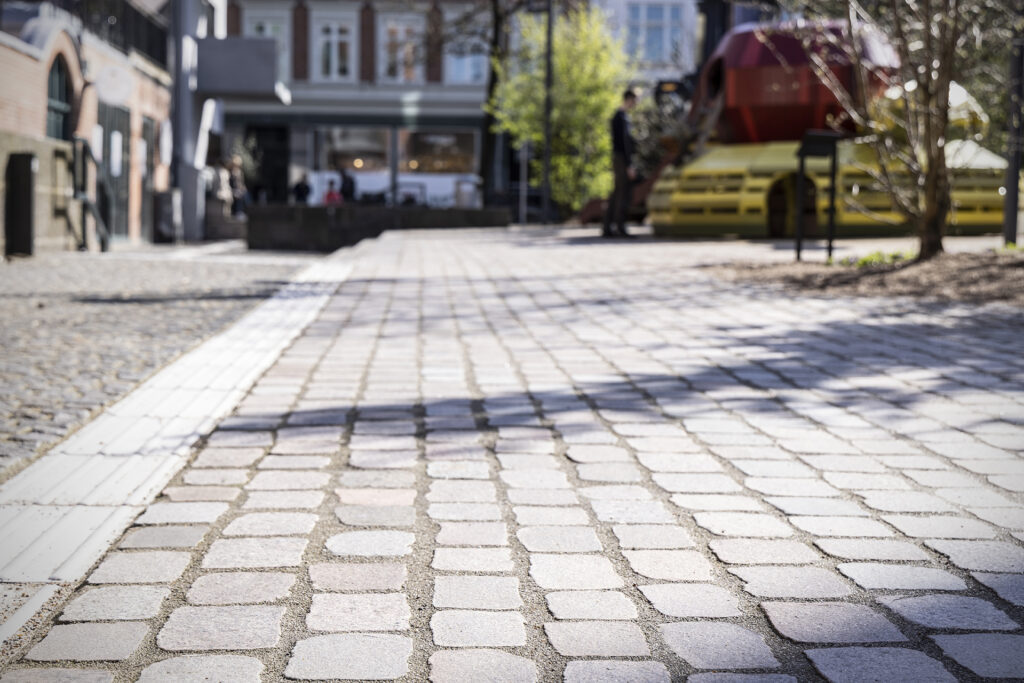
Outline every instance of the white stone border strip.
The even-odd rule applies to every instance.
[[[0,581],[40,583],[77,581],[186,463],[193,445],[235,407],[261,375],[274,363],[284,349],[314,320],[352,269],[351,260],[372,241],[351,249],[341,250],[307,267],[273,296],[228,328],[161,370],[49,453],[0,486]],[[20,629],[13,616],[3,626],[5,631]]]

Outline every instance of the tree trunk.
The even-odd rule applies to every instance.
[[[925,202],[924,211],[919,224],[919,248],[918,261],[925,261],[943,252],[942,240],[945,230],[951,205],[951,190],[944,158],[932,159],[933,163],[926,172],[924,195]],[[944,155],[944,151],[940,147],[939,154]]]
[[[496,141],[497,137],[493,130],[496,118],[489,112],[485,112],[481,130],[481,166],[480,171],[483,183],[483,190],[484,202],[488,203],[493,197],[496,183],[494,166]],[[505,29],[505,17],[501,7],[501,0],[491,0],[491,26],[490,43],[488,47],[488,60],[501,60],[504,54],[504,43],[503,36]],[[493,67],[489,62],[486,92],[486,101],[490,102],[497,88],[497,78]]]

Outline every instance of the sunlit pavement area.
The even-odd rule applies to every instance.
[[[315,263],[234,326],[167,367],[0,487],[0,577],[9,587],[5,681],[271,681],[287,679],[482,681],[929,681],[1024,678],[1024,360],[1018,352],[1024,316],[1017,307],[799,295],[772,286],[725,283],[692,266],[737,258],[787,260],[792,254],[771,243],[601,241],[589,230],[395,232]],[[46,603],[53,611],[24,621]]]

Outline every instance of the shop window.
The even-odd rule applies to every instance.
[[[476,173],[476,131],[440,129],[436,130],[399,131],[400,171],[416,173],[441,173],[445,174],[458,173],[469,174]]]

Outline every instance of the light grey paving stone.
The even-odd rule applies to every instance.
[[[789,522],[798,528],[815,536],[836,537],[889,537],[895,535],[892,530],[879,522],[861,517],[789,516]]]
[[[979,479],[972,475],[960,472],[951,471],[947,470],[938,471],[927,470],[919,471],[907,471],[905,475],[923,486],[949,488],[973,488],[979,486]]]
[[[926,516],[908,515],[882,515],[885,521],[898,529],[907,536],[919,538],[985,539],[995,538],[996,530],[988,524],[969,518],[944,515],[930,515]]]
[[[805,653],[822,675],[832,683],[865,683],[869,681],[906,681],[916,683],[951,683],[957,680],[938,661],[916,650],[901,648],[873,647],[845,647],[841,648],[817,649],[806,650]]]
[[[1024,547],[1007,542],[995,541],[929,540],[926,545],[949,557],[952,563],[963,569],[994,572],[1024,573]]]
[[[390,634],[332,634],[303,639],[296,643],[285,670],[285,676],[292,679],[315,680],[393,680],[408,674],[408,660],[412,653],[413,643],[411,638]]]
[[[606,482],[623,483],[638,482],[644,480],[640,469],[636,465],[624,463],[596,463],[594,464],[581,464],[576,466],[578,477],[585,481]]]
[[[209,526],[159,526],[136,528],[129,530],[120,544],[119,548],[134,549],[167,548],[191,548],[197,545],[203,538],[209,529]]]
[[[548,593],[545,597],[550,611],[559,620],[575,619],[580,620],[629,620],[638,618],[636,606],[624,595],[617,591],[565,591]]]
[[[623,554],[635,572],[648,578],[672,581],[705,581],[711,579],[711,565],[699,552],[688,550],[623,550]]]
[[[855,516],[868,516],[869,512],[865,510],[857,504],[851,501],[831,498],[795,496],[791,497],[781,496],[777,497],[766,497],[764,500],[774,507],[789,515]]]
[[[711,584],[701,584],[658,584],[639,586],[640,590],[658,611],[673,617],[711,617],[715,618],[741,616],[737,598],[724,588]]]
[[[104,586],[84,592],[67,605],[59,618],[63,621],[120,621],[148,619],[157,616],[163,601],[170,593],[170,589],[160,586]]]
[[[334,491],[342,505],[381,506],[410,506],[414,504],[417,494],[416,489],[404,488],[338,488]]]
[[[632,661],[598,660],[587,661],[577,660],[568,663],[564,672],[564,683],[590,683],[598,680],[604,683],[667,683],[671,680],[666,666],[660,662],[650,661]]]
[[[245,484],[249,477],[249,471],[245,469],[189,469],[182,475],[182,479],[185,484],[193,486],[217,486]]]
[[[769,496],[822,497],[837,497],[841,495],[840,491],[823,481],[800,478],[747,477],[744,483],[750,489]]]
[[[467,649],[465,650],[444,650],[435,652],[429,659],[430,669],[430,682],[435,683],[463,683],[470,681],[481,683],[534,683],[537,679],[536,665],[529,659],[498,650],[482,649]]]
[[[569,489],[570,485],[564,473],[558,470],[546,469],[539,469],[531,470],[524,469],[520,470],[507,470],[500,472],[499,476],[506,485],[512,488],[547,489]]]
[[[323,563],[311,564],[309,568],[310,579],[314,589],[320,591],[334,591],[401,590],[406,581],[407,573],[405,565],[391,562],[381,563]]]
[[[224,605],[274,602],[287,596],[295,582],[294,574],[275,572],[224,572],[200,576],[193,583],[187,594],[188,602],[197,605]]]
[[[687,437],[630,437],[626,439],[629,445],[638,452],[671,453],[695,453],[700,451],[700,446]]]
[[[427,463],[427,476],[438,479],[490,479],[490,467],[487,462],[479,461],[443,461]]]
[[[433,503],[428,506],[427,513],[430,518],[439,521],[495,521],[501,519],[501,512],[499,507],[492,503]]]
[[[616,523],[672,524],[676,521],[674,516],[668,511],[660,501],[606,500],[592,500],[591,504],[598,519],[603,522]]]
[[[745,581],[744,591],[759,597],[798,598],[814,599],[819,598],[838,598],[851,594],[854,590],[834,572],[818,567],[796,567],[751,566],[747,567],[730,567],[728,570]]]
[[[641,485],[602,485],[585,487],[577,490],[583,497],[595,501],[648,501],[652,499],[650,492]]]
[[[1024,475],[1020,474],[1004,474],[1002,475],[991,475],[987,477],[992,484],[1011,492],[1020,493],[1024,492]]]
[[[489,481],[465,480],[436,480],[431,483],[429,491],[426,497],[429,502],[495,502],[497,495],[494,483]]]
[[[54,668],[47,668],[9,670],[0,677],[0,683],[111,683],[114,679],[113,674],[107,671],[97,670]]]
[[[207,438],[207,446],[214,448],[248,448],[269,446],[273,443],[274,435],[272,431],[245,431],[241,430],[235,431],[218,429]]]
[[[986,600],[965,596],[942,594],[931,594],[909,597],[882,596],[876,599],[909,621],[934,629],[979,630],[991,631],[1002,630],[1016,630],[1020,626],[1004,613]]]
[[[559,555],[534,553],[530,555],[530,575],[542,588],[552,590],[574,590],[619,588],[624,585],[622,578],[616,573],[612,564],[607,558],[600,555]]]
[[[675,494],[670,497],[672,503],[686,510],[705,511],[749,511],[756,512],[765,509],[758,500],[748,496],[740,495],[712,494]]]
[[[243,505],[243,509],[303,509],[310,510],[319,507],[326,495],[324,491],[255,491],[248,494],[246,501]]]
[[[853,643],[902,642],[908,640],[889,620],[879,613],[863,605],[835,602],[762,602],[761,606],[774,626],[783,636],[798,642],[825,643]]]
[[[946,501],[929,493],[910,491],[906,491],[897,496],[884,492],[870,492],[863,495],[865,504],[874,509],[887,512],[952,512],[957,509]]]
[[[415,486],[416,478],[414,473],[405,471],[384,470],[378,471],[343,471],[338,476],[338,482],[341,487],[354,488],[393,488],[408,489]]]
[[[351,526],[411,527],[415,523],[416,511],[414,507],[410,506],[347,505],[342,505],[335,508],[335,514],[342,523]]]
[[[439,531],[435,541],[440,545],[463,546],[508,546],[508,531],[506,525],[501,522],[441,522]]]
[[[170,615],[157,636],[157,644],[161,649],[171,651],[212,650],[244,650],[276,647],[281,637],[281,623],[286,607],[269,606],[196,607],[186,606],[175,609]]]
[[[569,446],[566,454],[568,458],[577,463],[628,462],[632,462],[632,457],[626,449],[616,446],[583,444]]]
[[[1010,507],[1014,505],[1014,500],[988,489],[977,487],[979,488],[941,488],[936,490],[936,494],[946,500],[958,505],[977,507]]]
[[[222,502],[172,502],[168,503],[152,503],[136,521],[136,524],[170,524],[209,523],[214,521],[229,509],[229,504]]]
[[[206,448],[200,453],[192,464],[193,468],[245,468],[249,467],[263,456],[264,452],[263,448],[232,448],[228,449],[212,448]]]
[[[202,565],[205,569],[266,568],[301,566],[308,538],[267,537],[261,538],[221,539],[214,542],[205,556]]]
[[[804,543],[798,541],[761,539],[729,538],[727,539],[712,539],[709,544],[710,548],[721,561],[731,564],[760,565],[810,564],[819,560],[821,556]]]
[[[432,443],[428,442],[425,447],[426,459],[434,461],[440,460],[454,461],[477,460],[484,461],[488,458],[487,453],[482,446],[474,444],[440,443]]]
[[[138,683],[197,683],[203,681],[216,681],[220,683],[259,683],[264,666],[257,658],[238,655],[190,655],[166,659],[147,666],[141,673]]]
[[[892,468],[901,470],[905,472],[909,470],[949,470],[950,466],[946,460],[937,457],[924,455],[883,455],[876,458],[880,463]]]
[[[721,473],[725,470],[715,459],[708,455],[695,453],[683,454],[639,453],[637,459],[642,465],[653,472]]]
[[[696,669],[771,669],[779,667],[779,663],[765,643],[763,637],[754,632],[735,624],[710,622],[678,622],[659,626],[666,643],[674,652]]]
[[[990,588],[1006,601],[1018,606],[1024,606],[1024,575],[1020,574],[976,572],[971,574],[980,582]]]
[[[221,486],[171,486],[164,489],[163,493],[172,503],[193,502],[232,502],[242,493],[242,489],[237,487]]]
[[[313,530],[318,518],[317,514],[307,513],[279,512],[258,512],[241,515],[226,526],[223,532],[224,536],[271,536],[304,535],[309,533]]]
[[[518,506],[514,506],[513,510],[518,524],[522,526],[579,525],[586,525],[590,523],[590,519],[583,507]]]
[[[275,470],[257,472],[250,482],[244,486],[250,491],[263,490],[300,490],[319,489],[324,487],[328,484],[330,477],[328,473],[316,471],[290,471]]]
[[[575,505],[580,502],[575,491],[567,489],[508,489],[507,493],[508,501],[514,505],[533,505],[562,506]]]
[[[121,661],[129,658],[141,644],[148,634],[149,628],[148,624],[137,622],[123,622],[119,623],[88,623],[53,626],[44,638],[29,651],[25,658],[34,661]]]
[[[434,581],[433,605],[438,608],[459,608],[481,610],[498,610],[519,609],[523,604],[519,591],[519,579],[515,577],[491,576],[437,576]]]
[[[517,532],[517,536],[529,552],[593,552],[602,550],[602,545],[593,528],[585,526],[537,526],[520,528]]]
[[[878,460],[870,456],[856,455],[801,455],[799,459],[818,470],[827,470],[845,472],[867,472],[886,473],[886,469]]]
[[[825,552],[836,557],[853,560],[862,560],[925,561],[930,559],[927,553],[914,544],[905,541],[887,540],[827,538],[815,540],[815,544]]]
[[[514,569],[509,548],[436,548],[434,552],[431,567],[438,570],[447,571],[474,572],[506,572]]]
[[[354,449],[361,449],[387,451],[415,450],[416,446],[416,440],[414,436],[408,435],[394,435],[358,434],[351,435],[349,442],[349,446]]]
[[[637,624],[608,621],[581,621],[579,622],[556,622],[544,624],[545,633],[554,648],[559,654],[569,657],[581,657],[594,656],[601,657],[650,656],[650,651],[645,639]]]
[[[337,556],[402,556],[410,554],[412,545],[415,541],[415,535],[409,532],[397,531],[356,531],[340,533],[331,537],[326,542],[326,549]]]
[[[317,455],[269,455],[260,461],[257,467],[261,470],[284,469],[322,469],[328,467],[331,462],[331,458],[327,456]]]
[[[741,460],[737,459],[731,461],[734,466],[748,476],[771,477],[793,477],[816,478],[818,472],[797,461],[771,460]]]
[[[116,583],[170,583],[180,577],[191,560],[191,553],[171,551],[138,551],[134,552],[111,552],[89,577],[88,582],[93,584]]]
[[[434,613],[429,621],[435,645],[446,647],[512,647],[526,645],[526,635],[523,618],[518,612],[498,612],[471,610],[443,610]]]
[[[864,588],[871,589],[912,590],[965,590],[967,587],[963,580],[948,572],[934,567],[930,567],[876,563],[845,563],[837,565],[837,569]]]
[[[781,674],[741,674],[719,673],[698,673],[692,675],[687,678],[687,683],[798,683],[798,679],[792,676]]]
[[[1015,508],[968,508],[971,513],[997,526],[1005,529],[1024,530],[1024,507],[1017,507]]]
[[[408,629],[411,612],[405,595],[401,593],[368,593],[361,594],[341,593],[313,594],[309,613],[306,618],[306,627],[312,631],[396,631]]]
[[[822,477],[832,485],[838,488],[846,490],[885,490],[892,491],[896,490],[903,491],[908,490],[912,487],[903,477],[893,474],[885,474],[850,472],[825,472]]]
[[[1024,636],[1020,635],[975,633],[958,635],[935,635],[931,636],[947,656],[953,659],[979,676],[990,678],[1020,678],[1024,668]]]
[[[765,538],[784,538],[794,535],[793,529],[780,519],[768,514],[736,512],[698,512],[693,515],[695,522],[714,534],[723,536],[758,537]]]
[[[554,456],[546,455],[522,454],[510,454],[506,453],[497,455],[501,467],[506,470],[560,469],[560,460]]]
[[[638,549],[667,549],[690,548],[694,546],[694,541],[685,528],[679,526],[657,525],[614,525],[612,529],[619,541],[620,547]]]
[[[654,472],[652,477],[656,484],[665,490],[672,493],[736,493],[742,491],[742,487],[726,474],[704,473],[674,473]]]

